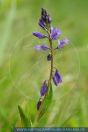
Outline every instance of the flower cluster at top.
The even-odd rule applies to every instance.
[[[51,61],[51,67],[50,76],[47,82],[46,79],[43,83],[42,87],[41,88],[40,93],[41,97],[44,97],[48,91],[49,82],[50,84],[52,79],[54,83],[57,87],[58,85],[58,84],[62,82],[62,78],[58,70],[56,68],[54,72],[53,63],[53,51],[54,53],[56,49],[57,50],[63,47],[65,47],[63,46],[69,43],[69,40],[66,38],[65,38],[61,40],[59,40],[59,38],[61,34],[62,33],[60,29],[56,28],[51,26],[52,20],[50,16],[45,9],[42,8],[41,11],[41,18],[39,19],[39,23],[38,23],[40,27],[44,30],[45,30],[46,34],[43,34],[39,32],[33,32],[33,35],[40,39],[45,39],[45,38],[49,40],[49,45],[41,44],[42,45],[37,45],[33,48],[36,48],[34,49],[38,51],[40,50],[44,51],[49,50],[50,53],[49,53],[47,57],[47,61]],[[42,102],[41,98],[40,98],[37,104],[37,110],[39,110],[42,103]],[[57,44],[56,48],[53,48],[52,41],[55,41],[53,40],[58,40],[58,44]]]

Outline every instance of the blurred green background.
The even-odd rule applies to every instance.
[[[44,80],[48,78],[49,74],[49,69],[50,63],[46,61],[46,57],[49,53],[35,52],[32,46],[43,43],[49,43],[45,40],[39,40],[32,35],[33,31],[43,31],[38,25],[38,21],[40,17],[40,11],[41,7],[47,9],[52,18],[52,25],[61,29],[62,30],[62,34],[61,38],[67,37],[70,41],[70,44],[57,52],[55,55],[55,65],[59,70],[61,74],[63,79],[63,83],[58,87],[53,86],[53,100],[51,105],[49,109],[41,120],[37,125],[39,127],[88,127],[88,63],[87,59],[88,53],[88,0],[27,0],[0,0],[0,132],[9,132],[13,127],[17,126],[21,126],[20,119],[18,112],[18,105],[20,104],[26,113],[26,114],[33,122],[36,112],[36,104],[39,98],[39,92],[41,85]],[[55,41],[54,46],[58,45]]]

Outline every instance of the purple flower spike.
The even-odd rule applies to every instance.
[[[44,96],[46,93],[48,89],[47,88],[47,84],[45,80],[41,88],[40,92],[41,96]]]
[[[39,38],[40,39],[46,38],[47,37],[39,32],[33,32],[33,35]]]
[[[69,40],[66,38],[60,41],[58,41],[58,45],[57,48],[62,48],[65,44],[69,44]]]
[[[51,32],[50,36],[52,40],[57,40],[60,35],[61,35],[61,31],[57,28],[55,28],[51,27]]]
[[[33,48],[35,48],[35,50],[39,51],[40,50],[47,51],[45,50],[49,49],[49,47],[45,45],[37,45]]]
[[[39,110],[41,105],[41,101],[38,101],[37,106],[37,110]]]
[[[61,76],[58,71],[59,70],[56,70],[54,76],[53,77],[53,81],[56,86],[60,83],[62,82],[62,80]]]

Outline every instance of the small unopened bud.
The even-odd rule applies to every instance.
[[[52,55],[50,54],[48,54],[47,59],[49,61],[51,61],[52,57]]]

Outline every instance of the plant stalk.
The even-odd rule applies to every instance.
[[[50,84],[52,79],[53,73],[53,53],[52,40],[50,38],[49,40],[51,51],[51,63],[50,76],[49,78]]]
[[[50,76],[49,76],[48,85],[47,87],[49,91],[49,86],[50,86],[52,80],[52,77],[53,77],[53,46],[52,46],[52,39],[50,38],[50,35],[48,31],[48,35],[49,35],[49,44],[50,44],[50,49],[51,49],[50,51],[52,51],[50,52],[51,53]],[[40,110],[38,112],[35,120],[35,123],[34,123],[35,125],[34,126],[36,126],[37,121],[39,120],[39,115],[41,111],[41,107]],[[48,92],[45,95],[44,99],[43,98],[42,105],[43,105],[43,103],[48,93]],[[42,107],[42,106],[41,106]]]

